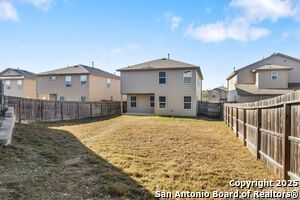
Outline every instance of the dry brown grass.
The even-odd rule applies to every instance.
[[[278,177],[268,170],[261,162],[256,160],[250,153],[226,126],[224,122],[194,119],[155,117],[121,116],[101,121],[95,120],[73,121],[60,123],[28,125],[18,125],[15,133],[12,147],[1,149],[0,156],[1,163],[0,186],[0,198],[9,197],[29,197],[36,198],[41,194],[45,199],[58,198],[72,199],[89,198],[93,199],[102,198],[111,198],[150,199],[156,190],[173,191],[178,190],[182,191],[187,190],[192,191],[207,190],[234,191],[227,182],[232,179],[246,180],[265,179],[278,179]]]

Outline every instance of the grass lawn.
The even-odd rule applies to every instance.
[[[156,190],[167,191],[191,191],[208,190],[233,191],[237,188],[230,188],[228,181],[232,179],[248,180],[279,179],[276,175],[269,171],[265,165],[255,159],[223,122],[200,119],[171,118],[151,116],[121,116],[113,118],[80,120],[56,123],[29,124],[17,125],[13,137],[13,146],[0,148],[0,199],[129,199],[152,199]]]

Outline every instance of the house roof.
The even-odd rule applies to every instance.
[[[33,73],[22,69],[16,68],[8,68],[6,69],[1,72],[0,73],[0,77],[19,77],[34,78],[36,75]]]
[[[91,74],[106,77],[111,78],[115,78],[119,79],[120,77],[116,75],[110,73],[99,69],[98,68],[90,67],[85,65],[79,64],[80,65],[71,66],[58,69],[44,72],[37,74],[38,76],[55,75],[65,75],[84,74]]]
[[[262,66],[257,68],[253,70],[252,71],[252,72],[269,70],[289,70],[293,69],[293,68],[285,66],[275,65],[264,65]]]
[[[275,56],[279,56],[289,59],[299,62],[300,62],[300,59],[298,59],[294,57],[289,56],[281,53],[275,53],[271,55],[258,61],[246,66],[232,72],[226,79],[227,80],[231,79],[234,76],[240,71],[246,68],[248,68],[252,70],[254,70],[250,68],[253,68],[254,65],[258,63],[268,59]]]
[[[218,87],[217,87],[209,91],[215,90],[220,91],[228,92],[228,89],[226,87],[222,86]]]
[[[248,96],[259,95],[261,96],[266,95],[264,96],[281,95],[286,93],[294,90],[292,88],[284,89],[260,89],[254,84],[236,84],[236,88],[238,95],[243,96]]]
[[[200,67],[195,65],[179,61],[171,59],[163,58],[161,59],[159,59],[146,62],[139,64],[134,65],[119,69],[116,71],[131,71],[150,70],[169,69],[196,69],[200,76],[203,81],[203,76]]]

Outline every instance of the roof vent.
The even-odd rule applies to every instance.
[[[168,59],[170,59],[170,53],[168,53]]]

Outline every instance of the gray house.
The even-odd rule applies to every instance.
[[[203,77],[199,66],[165,58],[155,60],[123,68],[118,70],[121,72],[121,95],[127,95],[127,113],[133,113],[152,114],[174,116],[197,116],[197,101],[201,100],[202,92],[202,83]]]
[[[246,66],[240,69],[234,71],[227,77],[228,85],[228,101],[243,102],[249,102],[261,100],[281,95],[300,88],[300,60],[296,58],[280,53],[274,53],[268,57]]]

